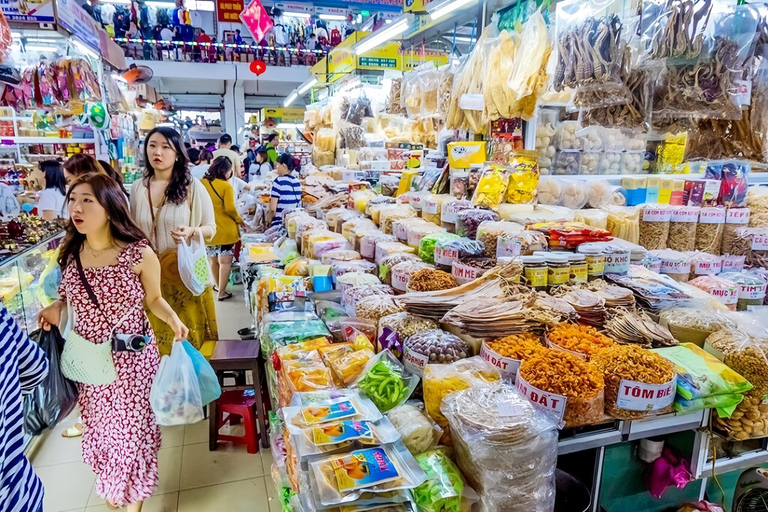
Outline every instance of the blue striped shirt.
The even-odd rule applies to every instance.
[[[279,225],[282,221],[282,214],[284,210],[300,206],[301,202],[301,183],[297,178],[290,174],[276,178],[272,183],[271,198],[277,198],[278,200],[275,216],[273,217],[272,226]]]
[[[28,394],[43,381],[48,372],[48,361],[40,347],[26,336],[12,318],[6,309],[0,305],[0,505],[3,512],[35,512],[41,507],[43,498],[43,487],[23,453],[23,423],[22,394]]]

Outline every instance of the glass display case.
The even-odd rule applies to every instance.
[[[37,328],[36,317],[40,310],[50,304],[59,297],[57,291],[61,276],[59,266],[56,261],[57,248],[65,232],[61,232],[0,263],[0,299],[11,315],[28,335]]]

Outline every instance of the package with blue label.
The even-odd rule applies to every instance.
[[[344,455],[333,456],[310,462],[310,480],[314,499],[325,507],[355,502],[363,492],[380,493],[403,489],[415,488],[426,480],[426,475],[410,453],[401,441],[379,447],[356,450]]]
[[[398,440],[400,436],[388,419],[384,417],[376,422],[365,420],[343,420],[302,428],[290,424],[288,428],[296,447],[296,451],[300,461],[315,459],[319,456],[326,456],[333,453],[346,452],[356,448],[367,448],[392,443]]]
[[[342,420],[361,420],[376,421],[383,417],[371,400],[355,395],[317,402],[303,406],[284,408],[283,414],[286,424],[304,428]]]

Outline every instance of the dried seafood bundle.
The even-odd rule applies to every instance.
[[[646,47],[652,59],[674,58],[691,59],[699,56],[704,48],[704,31],[707,25],[711,14],[712,0],[665,0],[660,3],[655,1],[646,1],[643,5],[643,34],[646,41]]]
[[[535,300],[534,307],[542,310],[551,312],[554,314],[559,314],[563,320],[560,321],[576,321],[578,318],[578,314],[572,305],[562,298],[554,297],[544,292],[538,292]]]
[[[761,109],[757,110],[753,106],[742,112],[742,118],[738,120],[706,119],[697,121],[697,129],[689,134],[686,156],[688,160],[700,159],[705,160],[712,160],[732,158],[739,158],[756,161],[762,161],[766,152],[764,137],[759,135],[760,132],[753,130],[754,123],[752,116],[759,112],[758,116],[763,117],[763,113],[768,106],[764,102]],[[755,99],[753,88],[753,104]]]
[[[652,347],[673,346],[678,344],[668,329],[655,322],[644,312],[639,313],[619,308],[614,311],[612,317],[604,324],[604,332],[618,343],[636,343],[648,348]]]
[[[415,292],[405,294],[398,299],[408,312],[416,315],[439,320],[449,311],[457,306],[467,302],[477,301],[481,298],[497,298],[502,299],[505,295],[502,285],[502,281],[498,279],[488,280],[479,279],[455,288],[431,292]]]
[[[673,288],[668,280],[664,280],[658,275],[649,271],[643,272],[635,272],[631,271],[629,275],[608,274],[606,278],[618,285],[629,289],[633,291],[637,305],[641,308],[652,313],[657,313],[661,308],[676,307],[687,307],[692,305],[693,297],[677,288]]]
[[[622,39],[622,22],[618,15],[613,14],[603,17],[590,17],[558,37],[557,46],[558,51],[556,68],[553,78],[553,86],[558,93],[567,87],[573,88],[591,85],[613,83],[620,84],[619,72],[624,55],[624,43]]]
[[[450,130],[460,129],[473,130],[479,134],[485,133],[486,123],[481,111],[463,109],[458,105],[463,95],[482,94],[482,84],[485,74],[485,57],[483,49],[488,31],[484,31],[467,60],[461,64],[454,79],[454,88],[451,101],[451,105],[446,122],[446,128]]]
[[[631,290],[618,286],[609,284],[604,281],[595,281],[592,283],[601,283],[592,287],[597,294],[605,300],[605,306],[609,311],[614,308],[623,308],[634,311],[635,307],[635,299]]]
[[[597,327],[601,327],[605,320],[606,314],[605,303],[605,299],[600,296],[596,293],[585,289],[572,289],[563,293],[560,297],[573,307],[578,314],[581,322]]]
[[[514,334],[530,332],[543,333],[547,326],[556,325],[562,320],[562,316],[553,309],[536,307],[534,303],[525,304],[519,301],[508,301],[496,298],[482,298],[468,301],[454,308],[445,315],[441,321],[459,326],[465,333],[478,338],[496,338]]]
[[[604,108],[592,108],[582,110],[580,119],[582,126],[602,126],[608,128],[629,128],[646,130],[650,111],[651,89],[647,71],[643,70],[633,69],[623,80],[629,94],[629,101],[622,103],[608,106]],[[584,100],[580,100],[581,103],[594,104]],[[577,97],[587,92],[578,92]],[[574,104],[578,103],[575,97]]]

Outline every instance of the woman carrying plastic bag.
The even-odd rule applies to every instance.
[[[177,244],[178,252],[178,268],[180,276],[184,284],[190,291],[193,295],[198,296],[202,294],[206,288],[213,280],[208,262],[205,243],[201,235],[198,230],[198,236],[191,238],[189,245],[182,243]]]
[[[159,425],[168,426],[187,424],[198,422],[204,418],[200,386],[193,362],[182,343],[174,342],[170,356],[163,356],[150,392],[150,404]]]

